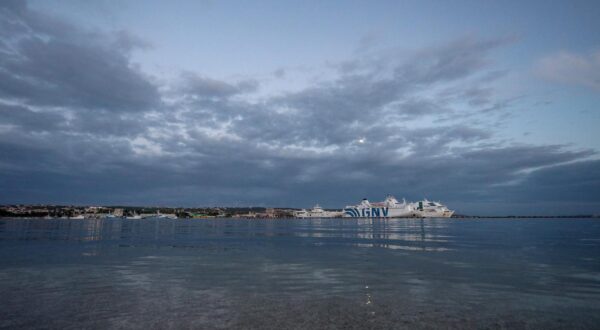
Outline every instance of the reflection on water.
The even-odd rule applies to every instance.
[[[381,219],[217,220],[22,220],[1,219],[0,227],[0,327],[14,328],[18,327],[221,328],[403,328],[525,328],[597,328],[600,323],[600,222],[582,219],[574,220],[541,219],[519,220]]]
[[[314,219],[271,221],[223,220],[166,220],[157,218],[148,220],[115,220],[95,219],[82,221],[64,220],[41,220],[37,219],[15,220],[3,220],[0,233],[5,239],[38,240],[108,241],[115,240],[154,243],[171,240],[175,242],[189,241],[193,242],[200,238],[224,238],[237,237],[242,238],[265,237],[291,237],[342,239],[330,243],[348,243],[362,246],[364,241],[368,241],[371,247],[384,247],[405,246],[391,243],[396,242],[405,242],[409,247],[420,249],[435,248],[437,243],[443,243],[452,238],[442,234],[449,222],[445,219],[406,219],[400,220],[372,219],[353,219],[349,220],[333,219]]]

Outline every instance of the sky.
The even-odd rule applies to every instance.
[[[98,205],[313,207],[316,202],[327,208],[341,208],[367,198],[375,202],[389,194],[412,201],[424,199],[438,200],[462,214],[600,214],[600,1],[92,1],[0,1],[0,204],[24,203]]]

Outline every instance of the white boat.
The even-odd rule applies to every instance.
[[[350,206],[346,206],[344,209],[344,217],[380,218],[379,217],[385,218],[400,217],[419,217],[419,215],[412,204],[408,203],[404,200],[401,204],[395,197],[388,195],[384,201],[372,203],[365,198],[358,205]]]
[[[425,200],[414,203],[413,202],[413,206],[418,213],[420,217],[427,218],[432,218],[437,217],[442,218],[446,217],[447,218],[451,217],[454,213],[454,211],[449,209],[444,205],[439,202],[434,202],[423,199]]]
[[[174,214],[168,214],[158,213],[157,216],[160,219],[168,219],[173,220],[177,219],[177,216]]]
[[[142,219],[142,216],[141,215],[133,214],[135,215],[124,217],[127,219],[137,220]]]
[[[298,218],[331,218],[340,217],[344,214],[342,212],[334,211],[327,211],[317,204],[310,210],[303,209],[299,211],[294,211],[294,216]]]
[[[69,217],[69,219],[73,219],[80,220],[85,219],[84,215],[79,215],[75,216]]]
[[[177,215],[173,214],[165,214],[158,212],[157,213],[157,217],[163,219],[178,219]]]

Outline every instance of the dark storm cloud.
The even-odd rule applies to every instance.
[[[190,96],[200,98],[226,98],[235,95],[255,91],[258,87],[258,81],[250,80],[243,81],[233,84],[218,80],[200,76],[194,73],[188,72],[184,72],[181,76],[182,79],[180,88],[178,90],[179,93],[183,93]]]
[[[502,38],[485,40],[469,37],[454,41],[440,47],[436,47],[424,50],[420,52],[408,63],[397,68],[396,75],[408,80],[413,84],[425,84],[440,83],[464,78],[478,72],[482,69],[489,63],[487,57],[490,51],[513,41],[513,38]]]
[[[124,113],[113,113],[107,110],[95,110],[91,112],[78,113],[68,122],[68,130],[72,132],[92,134],[100,136],[134,137],[141,134],[144,134],[151,125],[155,125],[157,121],[150,119],[146,119],[143,114],[135,113],[136,114]]]
[[[40,112],[34,112],[26,107],[20,106],[0,104],[0,123],[18,126],[21,129],[32,131],[53,131],[63,126],[65,122],[65,118],[61,115],[56,113]]]
[[[511,200],[526,200],[531,198],[531,196],[535,196],[534,201],[559,202],[570,201],[582,203],[594,203],[598,204],[598,196],[600,196],[600,160],[588,160],[583,162],[570,163],[552,167],[544,168],[529,175],[520,184],[506,187],[507,194]]]
[[[440,84],[453,84],[482,72],[488,62],[487,57],[490,51],[507,43],[509,39],[478,40],[473,38],[464,38],[444,46],[423,50],[409,57],[375,59],[371,58],[352,61],[348,61],[340,67],[340,75],[337,79],[269,100],[268,108],[257,108],[258,112],[242,114],[257,124],[250,127],[242,122],[237,122],[239,133],[247,132],[253,136],[259,131],[269,131],[269,140],[280,139],[285,142],[298,141],[304,139],[322,145],[341,144],[346,143],[360,135],[379,135],[382,131],[395,130],[385,127],[393,119],[417,118],[426,115],[448,115],[452,113],[445,104],[420,97],[416,94]],[[483,89],[479,90],[479,96],[472,87],[470,101],[484,103]],[[391,72],[392,76],[379,74],[381,67],[385,67],[387,72]],[[469,91],[459,90],[463,94]],[[490,97],[488,90],[487,101]]]
[[[77,107],[82,111],[90,109],[103,109],[111,111],[144,111],[157,106],[160,100],[156,87],[129,62],[127,50],[140,43],[130,38],[126,40],[120,32],[113,37],[81,30],[50,17],[19,7],[19,10],[3,10],[0,15],[2,21],[17,26],[6,39],[2,51],[8,54],[0,59],[0,96],[32,105]]]
[[[598,165],[595,152],[558,146],[517,145],[496,139],[492,130],[474,119],[508,109],[507,100],[498,99],[492,84],[507,73],[494,67],[490,57],[494,50],[510,43],[510,39],[463,38],[447,44],[406,53],[401,52],[357,54],[358,58],[335,65],[335,76],[293,92],[257,97],[260,80],[225,81],[186,71],[175,81],[161,86],[131,63],[133,49],[147,49],[151,45],[124,30],[113,33],[89,31],[27,8],[24,2],[2,2],[0,13],[0,137],[0,202],[28,202],[199,205],[254,205],[305,206],[319,201],[329,207],[340,207],[363,197],[382,198],[387,192],[413,199],[432,197],[461,205],[460,201],[493,202],[531,198],[543,203],[557,197],[547,191],[565,191],[565,199],[579,199],[584,191],[586,202],[599,204]]]
[[[388,108],[388,112],[401,118],[410,118],[419,117],[424,115],[437,114],[442,114],[447,113],[452,111],[449,109],[444,109],[444,107],[437,103],[433,101],[426,99],[420,99],[417,98],[413,99],[407,99],[403,101]]]
[[[2,87],[4,97],[14,99],[35,105],[80,107],[85,110],[98,108],[114,111],[143,111],[156,106],[159,100],[156,90],[141,74],[129,66],[128,60],[123,54],[107,49],[103,49],[94,45],[77,44],[56,40],[47,41],[35,37],[21,41],[16,45],[19,59],[2,61],[3,76],[5,83]]]

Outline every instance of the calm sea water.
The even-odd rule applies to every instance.
[[[475,220],[436,219],[352,220],[330,219],[282,220],[34,220],[0,219],[0,328],[252,328],[261,329],[308,328],[411,328],[600,328],[600,221],[588,219],[497,219]]]

